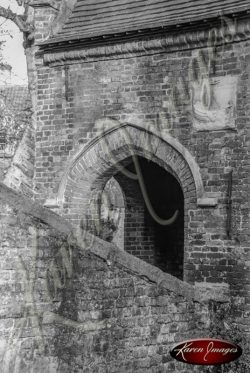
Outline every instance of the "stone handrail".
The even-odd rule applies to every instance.
[[[155,284],[165,290],[173,292],[190,300],[201,302],[212,300],[223,302],[228,300],[224,293],[222,288],[214,289],[210,286],[196,287],[169,274],[164,272],[158,268],[120,249],[114,244],[105,241],[89,233],[85,232],[81,235],[72,227],[68,221],[50,210],[41,206],[41,205],[27,197],[16,192],[2,183],[0,183],[0,201],[8,204],[18,211],[35,218],[41,221],[61,233],[75,237],[78,247],[83,250],[87,250],[93,254],[105,260],[109,266],[119,265],[138,276],[143,278]]]

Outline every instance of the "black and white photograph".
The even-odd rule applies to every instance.
[[[0,373],[250,373],[250,0],[0,0]]]

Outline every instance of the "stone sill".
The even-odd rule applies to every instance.
[[[206,196],[208,197],[200,198],[198,198],[197,203],[198,206],[201,207],[213,207],[217,206],[218,202],[218,198],[210,197]]]

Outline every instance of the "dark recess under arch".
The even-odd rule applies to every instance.
[[[180,211],[175,222],[168,226],[161,225],[154,220],[147,208],[138,182],[119,172],[114,176],[121,187],[125,198],[124,248],[128,252],[140,258],[181,279],[183,278],[184,238],[184,196],[180,185],[175,177],[157,164],[142,157],[138,157],[139,162],[147,192],[152,205],[156,213],[160,218],[165,219],[171,218],[176,210]],[[135,172],[133,161],[126,159],[126,168],[130,171]]]

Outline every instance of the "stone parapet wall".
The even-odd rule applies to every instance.
[[[194,337],[208,336],[211,325],[211,304],[226,304],[228,299],[207,291],[206,297],[192,286],[173,277],[110,244],[81,230],[72,234],[72,227],[59,216],[1,184],[0,188],[1,218],[1,280],[2,294],[0,311],[1,317],[0,326],[1,366],[4,373],[19,372],[98,372],[193,372],[197,369],[176,362],[169,356],[169,349],[177,342]]]

